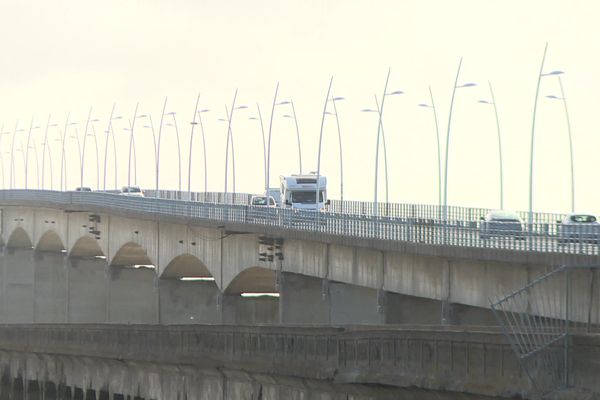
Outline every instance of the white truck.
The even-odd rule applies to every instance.
[[[327,181],[326,176],[318,176],[318,183],[316,174],[304,174],[302,175],[280,176],[280,182],[279,195],[275,197],[273,189],[269,189],[267,194],[273,196],[277,201],[279,206],[285,208],[290,208],[302,210],[321,210],[328,204],[326,187]],[[318,189],[318,203],[317,200],[317,187]]]

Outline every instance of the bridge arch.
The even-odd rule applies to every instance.
[[[62,252],[66,249],[58,233],[55,230],[51,229],[44,232],[40,237],[35,247],[36,251],[58,252]]]
[[[79,238],[74,244],[69,253],[69,257],[101,257],[105,256],[100,246],[96,240],[91,237],[86,235]]]
[[[274,293],[278,292],[276,281],[276,271],[268,268],[254,266],[243,270],[235,276],[225,289],[224,292],[228,294],[255,293]]]
[[[33,243],[31,238],[24,228],[20,227],[16,227],[10,234],[6,243],[6,248],[20,248],[29,249],[33,248]]]
[[[213,274],[203,262],[197,257],[188,253],[177,255],[172,259],[163,270],[160,277],[163,278],[214,278]]]
[[[133,266],[137,265],[152,266],[156,268],[156,264],[149,256],[146,249],[139,244],[134,242],[127,242],[120,247],[109,262],[110,266]]]

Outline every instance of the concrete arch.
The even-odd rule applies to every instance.
[[[50,229],[43,233],[36,244],[35,249],[37,251],[61,252],[66,249],[58,233],[54,230]]]
[[[232,280],[224,291],[224,292],[228,294],[253,293],[273,293],[278,292],[276,281],[276,271],[262,267],[253,266],[242,271]]]
[[[197,257],[191,254],[187,253],[176,256],[172,259],[163,270],[160,277],[163,278],[179,278],[186,277],[209,278],[214,278],[214,276],[205,264]]]
[[[105,256],[100,246],[96,240],[89,236],[82,236],[75,242],[69,253],[69,257],[94,257]]]
[[[20,227],[16,227],[10,234],[6,244],[6,248],[26,248],[30,249],[33,248],[33,244],[31,238],[24,228]]]
[[[109,264],[112,266],[121,266],[144,265],[152,265],[156,266],[155,262],[151,260],[147,253],[146,249],[140,245],[134,242],[127,242],[119,248],[119,249],[111,259]]]

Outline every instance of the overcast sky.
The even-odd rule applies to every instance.
[[[597,153],[599,144],[597,117],[600,100],[599,3],[595,1],[518,1],[287,0],[53,1],[3,0],[0,4],[0,32],[2,55],[0,70],[0,122],[5,126],[1,144],[5,186],[9,186],[12,133],[19,120],[15,146],[15,186],[23,186],[23,155],[32,116],[35,120],[29,155],[29,186],[37,187],[36,168],[41,169],[44,129],[50,113],[54,125],[49,131],[54,189],[59,187],[61,143],[58,139],[69,111],[71,122],[67,136],[68,188],[79,186],[79,160],[75,134],[83,145],[83,131],[90,106],[98,143],[101,187],[106,124],[114,101],[119,119],[114,122],[118,151],[118,186],[127,184],[129,132],[125,131],[139,101],[139,114],[151,114],[157,131],[164,99],[168,95],[167,112],[176,112],[182,151],[182,186],[186,190],[190,131],[196,97],[200,93],[200,108],[212,110],[203,114],[208,152],[208,178],[210,191],[224,191],[226,125],[221,121],[237,87],[237,104],[250,107],[235,112],[232,123],[235,145],[236,191],[259,192],[263,190],[263,159],[260,126],[254,119],[259,102],[267,130],[275,84],[279,82],[279,100],[294,100],[301,135],[304,172],[315,170],[321,114],[329,80],[333,76],[333,95],[346,98],[337,104],[343,142],[345,199],[373,200],[374,162],[377,116],[359,110],[374,106],[374,94],[381,96],[387,71],[391,67],[389,91],[402,90],[406,94],[386,98],[384,120],[389,157],[390,202],[433,203],[437,201],[437,154],[432,111],[416,104],[429,101],[428,84],[432,87],[438,112],[443,155],[450,99],[458,62],[463,57],[460,83],[476,82],[479,86],[457,89],[452,126],[449,165],[449,204],[498,208],[499,188],[497,139],[493,108],[477,102],[489,98],[488,79],[493,83],[503,139],[506,209],[528,209],[529,151],[534,95],[544,45],[549,42],[545,72],[560,69],[569,108],[575,148],[577,208],[600,212]],[[570,210],[569,156],[565,115],[562,102],[544,97],[561,94],[556,76],[542,78],[536,133],[534,209],[550,211]],[[279,175],[298,172],[295,130],[288,105],[277,106],[273,122],[271,186],[277,186]],[[335,118],[326,117],[321,172],[328,177],[330,197],[338,199],[340,188],[338,144]],[[138,185],[154,187],[154,146],[147,119],[136,119]],[[165,116],[161,154],[161,187],[178,188],[177,142],[171,116]],[[192,190],[203,190],[202,144],[199,129],[193,145]],[[93,135],[86,138],[84,185],[96,187],[96,152]],[[114,187],[112,147],[108,159],[108,187]],[[46,152],[45,183],[49,187],[50,166]],[[380,199],[385,196],[382,173]]]

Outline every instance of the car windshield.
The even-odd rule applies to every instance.
[[[315,191],[293,191],[291,194],[291,199],[292,203],[313,204],[315,203],[316,194]],[[319,191],[319,202],[323,202],[323,191]]]
[[[570,217],[570,221],[577,223],[591,223],[596,222],[596,217],[592,215],[574,215]]]
[[[255,197],[252,201],[252,205],[264,206],[267,205],[267,201],[266,197]]]

